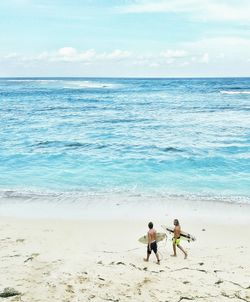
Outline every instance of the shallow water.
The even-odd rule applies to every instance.
[[[64,192],[91,194],[102,192],[120,192],[173,195],[178,196],[228,199],[238,201],[249,202],[250,198],[250,120],[249,116],[250,104],[250,78],[214,79],[90,79],[83,78],[22,79],[0,79],[0,184],[1,194],[5,196],[11,191],[15,195],[55,192],[60,194]]]

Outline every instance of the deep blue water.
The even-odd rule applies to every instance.
[[[0,188],[3,193],[7,190],[20,191],[25,190],[54,191],[113,192],[111,191],[144,192],[184,195],[242,197],[249,201],[250,191],[250,78],[202,79],[90,79],[83,78],[22,79],[0,79]]]

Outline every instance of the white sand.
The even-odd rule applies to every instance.
[[[119,220],[114,218],[98,220],[94,217],[87,219],[40,219],[2,217],[0,221],[0,292],[6,287],[12,287],[21,292],[22,295],[1,300],[30,302],[41,301],[71,301],[174,301],[250,301],[250,245],[249,241],[250,207],[214,203],[209,207],[200,209],[197,203],[191,213],[184,207],[180,217],[183,229],[195,235],[198,240],[194,243],[182,242],[183,247],[188,250],[188,259],[184,260],[180,250],[177,258],[169,257],[172,252],[171,241],[161,242],[159,248],[162,259],[160,266],[155,263],[155,257],[152,253],[149,264],[142,261],[147,248],[136,240],[147,232],[149,212],[139,219],[124,210],[124,216],[116,214]],[[171,206],[167,215],[161,216],[158,221],[153,214],[156,229],[161,231],[161,223],[170,225],[175,217],[173,213],[181,208]],[[139,205],[134,211],[140,214]]]

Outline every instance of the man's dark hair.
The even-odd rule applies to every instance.
[[[150,222],[149,221],[148,226],[151,230],[153,228],[153,224],[154,223]]]

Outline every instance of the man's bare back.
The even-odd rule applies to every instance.
[[[156,240],[156,230],[154,229],[150,229],[148,232],[148,244],[149,244],[154,241]]]

